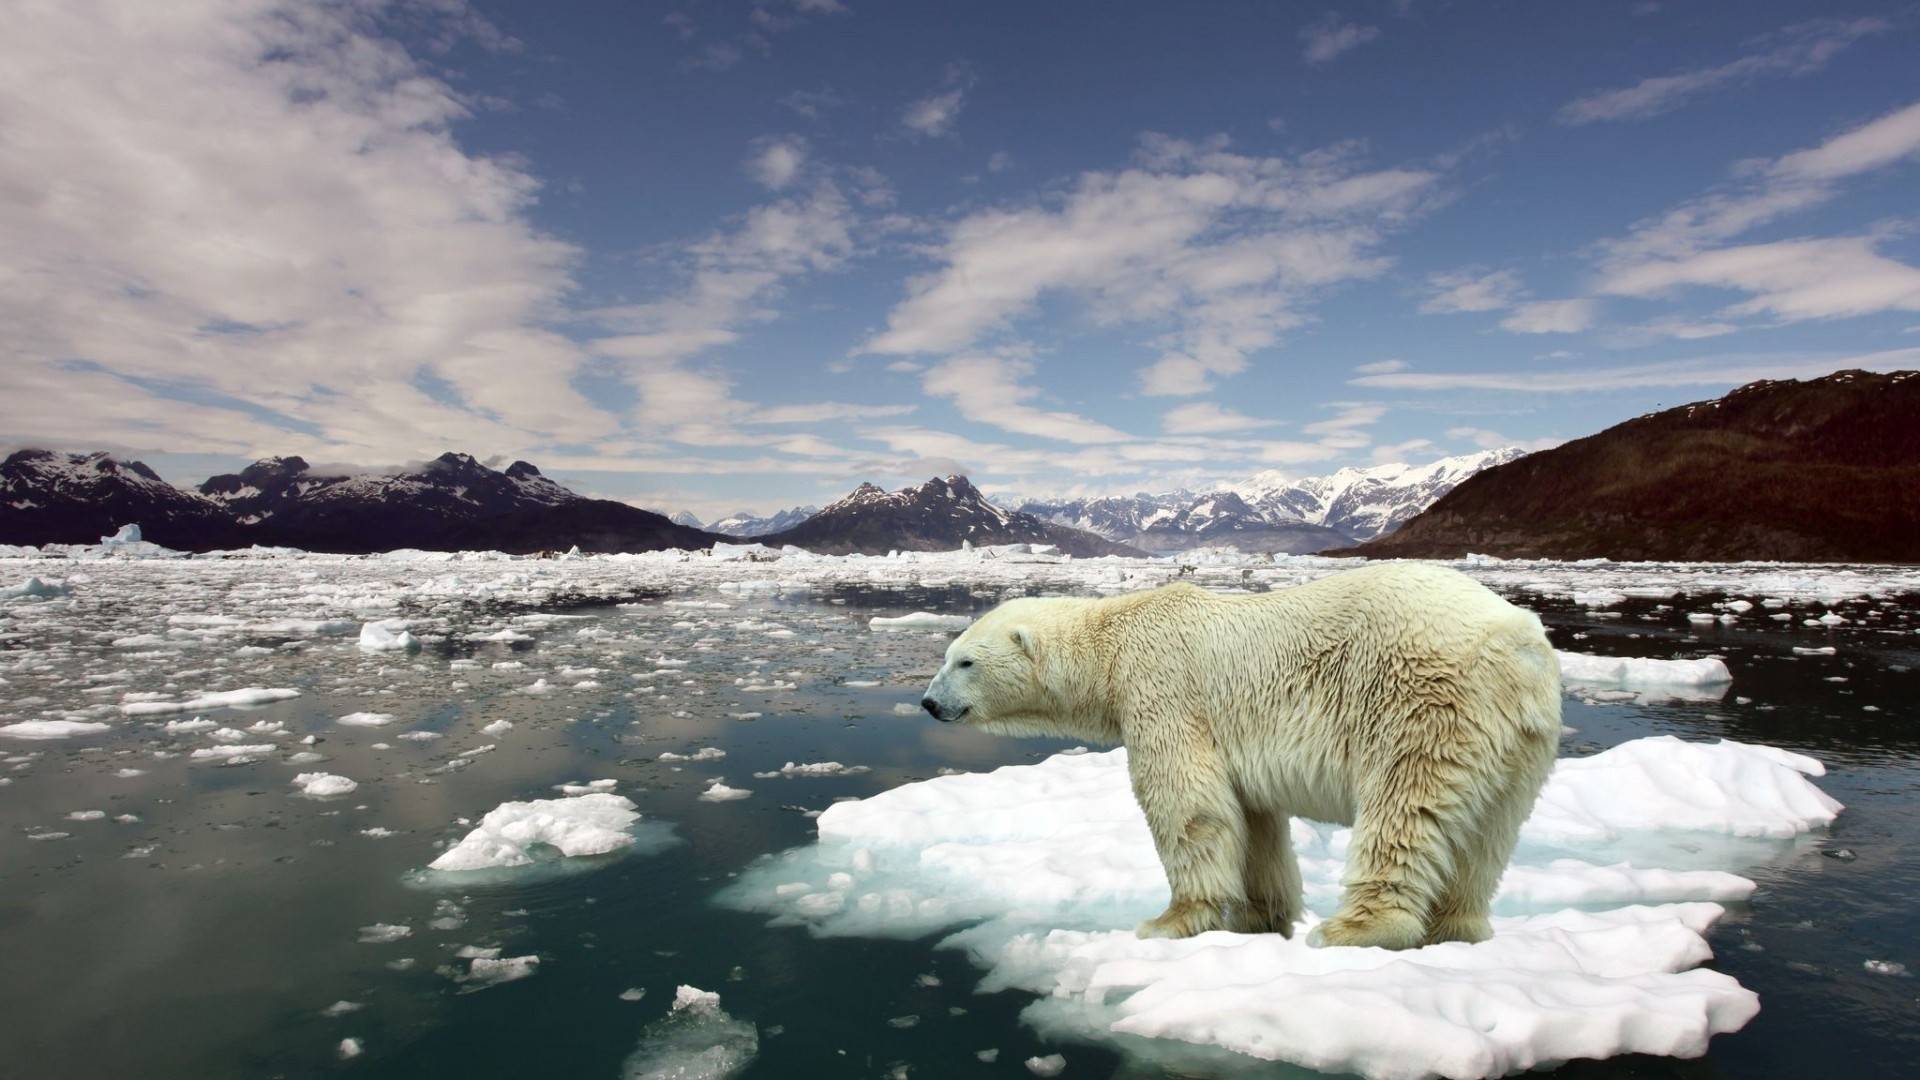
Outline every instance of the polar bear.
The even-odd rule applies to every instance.
[[[1289,838],[1292,815],[1354,826],[1338,913],[1315,927],[1313,944],[1400,948],[1489,937],[1489,902],[1557,751],[1561,727],[1559,667],[1538,618],[1450,568],[1398,562],[1372,565],[1261,595],[1221,596],[1184,583],[1112,598],[1020,598],[1000,604],[952,641],[921,705],[937,719],[1003,734],[1065,737],[1128,747],[1130,778],[1172,889],[1168,909],[1137,928],[1141,937],[1184,937],[1215,929],[1290,934],[1302,911],[1301,881]]]

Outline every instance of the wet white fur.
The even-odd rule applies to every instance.
[[[1151,830],[1173,894],[1166,913],[1140,926],[1140,934],[1181,937],[1220,928],[1289,934],[1301,911],[1300,879],[1288,838],[1291,815],[1355,826],[1340,909],[1315,931],[1319,943],[1408,947],[1445,940],[1482,940],[1488,935],[1487,908],[1519,831],[1553,762],[1560,732],[1560,683],[1555,657],[1537,618],[1453,570],[1414,563],[1385,563],[1262,595],[1222,597],[1185,584],[1111,598],[1026,598],[1009,601],[985,615],[954,641],[927,692],[942,716],[997,733],[1060,736],[1128,746],[1133,787]]]

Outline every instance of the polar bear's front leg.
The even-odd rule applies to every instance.
[[[1244,869],[1248,842],[1246,821],[1229,784],[1210,752],[1190,752],[1174,757],[1130,748],[1129,758],[1135,793],[1145,815],[1171,889],[1172,901],[1161,915],[1140,925],[1135,932],[1141,937],[1182,938],[1227,927],[1230,914],[1238,913],[1246,903]]]

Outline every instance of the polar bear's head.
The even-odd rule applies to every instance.
[[[940,670],[932,680],[920,704],[941,722],[961,723],[997,734],[1104,738],[1089,729],[1073,688],[1082,681],[1073,677],[1071,618],[1080,601],[1060,598],[1022,598],[1006,602],[980,618],[950,643]]]

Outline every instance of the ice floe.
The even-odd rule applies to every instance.
[[[0,725],[0,736],[21,739],[41,740],[62,739],[80,735],[97,734],[111,730],[111,725],[99,722],[63,720],[29,720]]]
[[[871,629],[904,630],[963,630],[973,622],[972,618],[964,615],[940,614],[925,612],[915,612],[907,615],[892,617],[877,616],[870,619],[868,624]]]
[[[430,863],[429,870],[447,872],[511,869],[562,858],[602,855],[638,848],[656,850],[672,841],[665,825],[656,825],[643,836],[634,832],[641,816],[630,799],[612,793],[597,791],[566,798],[503,803],[486,814],[476,828]]]
[[[251,687],[227,691],[209,692],[185,701],[132,701],[121,704],[121,711],[130,716],[159,715],[234,707],[242,708],[263,705],[300,696],[300,692],[294,689]]]
[[[303,795],[314,798],[324,798],[337,797],[355,791],[359,785],[347,777],[321,772],[298,773],[291,782]]]
[[[1813,759],[1767,747],[1658,737],[1559,763],[1526,827],[1496,901],[1495,936],[1479,945],[1449,944],[1408,951],[1309,948],[1302,933],[1337,904],[1349,828],[1296,820],[1291,827],[1310,911],[1292,937],[1215,932],[1180,941],[1138,940],[1130,928],[1166,902],[1164,875],[1128,783],[1125,751],[1055,756],[1037,764],[939,777],[830,807],[819,817],[819,843],[761,860],[721,893],[721,902],[830,935],[913,937],[964,924],[942,944],[965,949],[986,972],[981,990],[1022,989],[1039,996],[1024,1016],[1046,1035],[1097,1040],[1140,1035],[1324,1070],[1378,1077],[1488,1077],[1564,1060],[1630,1053],[1698,1056],[1712,1035],[1739,1029],[1758,1011],[1757,998],[1725,974],[1697,967],[1712,955],[1704,935],[1729,901],[1745,898],[1754,886],[1734,871],[1777,856],[1796,836],[1830,823],[1841,807],[1809,781],[1823,771]]]
[[[419,650],[422,644],[409,630],[408,621],[395,619],[367,622],[361,628],[357,645],[361,651],[370,653],[389,652],[410,652]]]

